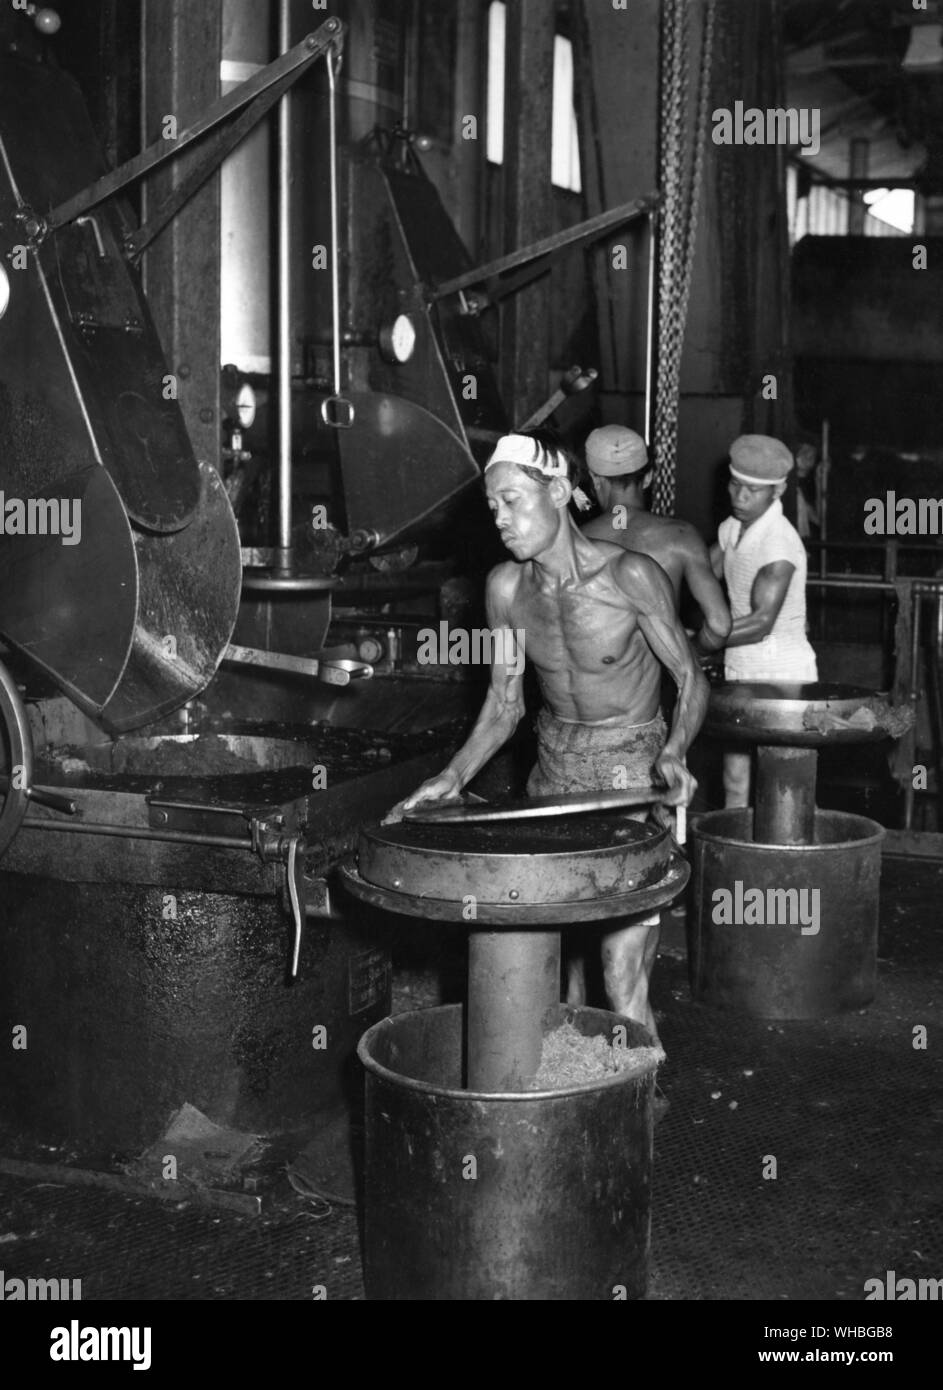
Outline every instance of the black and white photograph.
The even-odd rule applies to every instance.
[[[943,1286],[943,12],[940,0],[54,0],[0,0],[0,1304],[0,1323],[30,1365],[174,1373],[173,1329],[199,1325],[189,1305],[565,1301],[647,1305],[613,1312],[622,1338],[651,1334],[643,1366],[701,1367],[715,1333],[733,1366],[879,1363],[915,1372]],[[278,1314],[286,1336],[313,1334],[327,1353],[342,1324],[324,1308]],[[220,1307],[215,1351],[240,1369],[240,1313]]]

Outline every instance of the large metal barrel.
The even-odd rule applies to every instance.
[[[254,1132],[310,1132],[314,1120],[343,1109],[357,1082],[354,1049],[362,1030],[390,1009],[389,944],[376,934],[375,914],[358,903],[344,920],[309,920],[302,938],[298,978],[289,983],[290,922],[274,896],[187,891],[169,884],[155,887],[126,882],[78,883],[4,872],[0,874],[0,1016],[26,1028],[26,1047],[0,1049],[0,1123],[35,1141],[74,1144],[87,1153],[134,1152],[159,1137],[172,1111],[189,1101],[215,1122]]]
[[[649,1257],[654,1063],[638,1074],[617,1073],[597,1083],[556,1091],[492,1094],[463,1091],[463,1008],[457,1005],[401,1014],[374,1025],[357,1048],[366,1069],[365,1277],[367,1297],[376,1300],[603,1300],[642,1298],[646,1290]],[[652,1046],[646,1029],[607,1010],[559,1006],[545,1025],[550,1029],[569,1019],[583,1035],[613,1037],[614,1027],[625,1026],[627,1047]]]
[[[863,817],[832,811],[815,811],[815,843],[799,845],[753,843],[753,811],[733,808],[701,816],[693,828],[693,916],[689,936],[689,959],[692,994],[696,1000],[763,1018],[800,1019],[824,1017],[868,1004],[875,993],[881,842],[885,832],[878,823]]]

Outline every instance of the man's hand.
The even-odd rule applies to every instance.
[[[655,762],[655,768],[667,785],[667,792],[660,800],[667,805],[689,805],[697,788],[697,783],[684,764],[675,754],[663,751]]]
[[[425,781],[418,789],[393,807],[387,814],[382,823],[386,825],[401,821],[405,812],[422,803],[443,800],[455,800],[459,798],[462,785],[457,773],[446,768],[442,773]]]

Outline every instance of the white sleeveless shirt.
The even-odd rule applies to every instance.
[[[784,515],[781,502],[776,498],[765,513],[741,533],[741,523],[734,517],[727,518],[718,529],[718,542],[723,554],[724,572],[733,619],[745,617],[752,611],[752,589],[758,570],[777,561],[787,561],[795,567],[782,606],[770,633],[758,642],[727,648],[725,655],[725,675],[728,680],[757,681],[817,681],[816,656],[806,636],[806,589],[807,555],[799,534]]]

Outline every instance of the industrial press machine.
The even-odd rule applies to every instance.
[[[384,117],[382,88],[339,87],[350,29],[332,16],[299,36],[297,7],[279,6],[278,56],[116,169],[105,166],[79,86],[57,65],[22,13],[5,19],[0,63],[0,482],[5,496],[49,518],[65,502],[81,517],[81,539],[66,545],[53,526],[5,535],[0,546],[0,921],[3,1015],[26,1029],[27,1047],[2,1056],[3,1126],[10,1134],[91,1154],[130,1153],[157,1135],[170,1111],[189,1101],[216,1121],[259,1131],[310,1130],[313,1117],[344,1109],[357,1037],[390,1009],[390,941],[369,905],[336,906],[328,880],[360,830],[436,768],[467,713],[469,689],[447,668],[431,672],[416,663],[416,609],[445,616],[466,599],[449,591],[450,564],[415,562],[419,545],[466,497],[494,440],[508,427],[473,286],[497,296],[500,279],[643,213],[637,203],[492,264],[475,269],[419,160],[411,133]],[[275,286],[268,371],[225,367],[219,385],[223,449],[212,460],[205,445],[213,410],[180,407],[207,364],[168,357],[150,303],[163,292],[147,260],[184,221],[225,158],[240,156],[267,115],[275,135],[272,255],[254,274]],[[314,255],[295,182],[308,127],[316,133]],[[576,369],[535,420],[596,375]],[[206,257],[198,235],[184,245],[183,260]],[[324,274],[298,278],[322,250]]]

